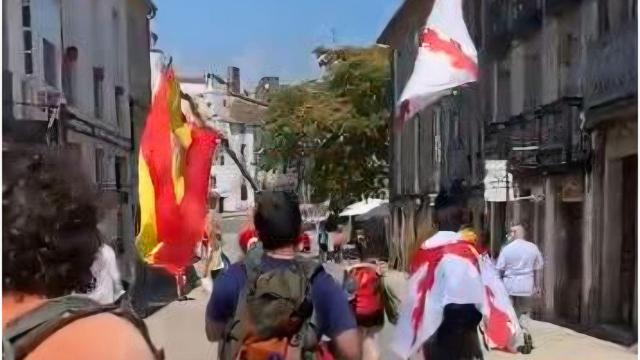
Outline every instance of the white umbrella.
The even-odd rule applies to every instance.
[[[367,199],[362,201],[352,204],[346,207],[343,212],[340,213],[339,216],[354,216],[364,214],[379,206],[383,204],[388,203],[388,200],[376,199]]]

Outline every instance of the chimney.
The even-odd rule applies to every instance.
[[[227,87],[228,91],[234,94],[239,94],[240,92],[240,69],[236,67],[230,66],[228,67],[227,80]]]
[[[206,91],[213,91],[214,89],[214,84],[215,80],[214,75],[213,73],[206,73],[205,77],[206,83]]]

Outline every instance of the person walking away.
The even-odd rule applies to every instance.
[[[439,231],[421,245],[411,260],[410,269],[411,274],[409,289],[415,289],[404,297],[392,347],[394,351],[404,359],[408,358],[421,350],[425,359],[434,360],[447,359],[460,360],[483,359],[478,333],[478,327],[483,317],[482,310],[484,305],[485,291],[478,268],[478,258],[475,253],[474,245],[465,240],[458,232],[467,221],[468,215],[462,196],[441,191],[435,201],[434,222]]]
[[[540,289],[541,271],[543,267],[543,257],[538,247],[533,243],[525,240],[526,234],[523,225],[516,225],[510,229],[509,233],[510,241],[502,250],[498,257],[496,268],[500,273],[507,291],[511,299],[521,325],[525,332],[524,339],[525,344],[520,350],[524,353],[530,353],[533,346],[531,336],[527,327],[527,323],[533,308],[533,298],[540,295]]]
[[[311,242],[310,237],[307,232],[303,231],[300,236],[298,240],[298,243],[299,251],[306,253],[311,251]]]
[[[94,280],[92,288],[86,295],[98,303],[105,305],[115,303],[124,293],[115,253],[112,247],[104,243],[99,249],[91,268]]]
[[[222,251],[222,240],[220,224],[220,218],[217,216],[215,211],[210,211],[207,217],[205,225],[205,236],[209,239],[208,254],[206,258],[204,270],[204,278],[202,283],[205,290],[211,292],[213,287],[213,280],[229,265],[225,255]]]
[[[151,343],[145,323],[132,312],[114,305],[101,305],[85,296],[70,295],[88,286],[93,279],[92,268],[95,259],[111,252],[103,246],[98,227],[98,202],[91,186],[70,159],[75,157],[71,154],[30,153],[6,151],[3,155],[2,255],[3,263],[2,323],[3,331],[3,356],[4,360],[23,359],[31,360],[92,359],[96,360],[160,359],[164,356]]]
[[[321,224],[320,229],[317,235],[319,250],[320,263],[325,263],[327,260],[328,249],[329,241],[329,236],[326,230],[326,223],[322,223],[324,224]]]
[[[239,246],[245,256],[250,249],[254,247],[259,241],[257,232],[252,222],[246,222],[242,227],[239,232],[238,236],[238,240]]]
[[[343,257],[343,247],[346,242],[347,238],[347,228],[342,225],[338,225],[338,228],[336,232],[332,234],[331,239],[333,247],[333,258],[334,262],[338,264],[342,263]]]
[[[356,248],[359,258],[362,259],[364,258],[364,250],[366,246],[366,238],[364,232],[364,230],[360,229],[359,228],[356,232]]]
[[[397,317],[397,299],[391,290],[385,286],[384,278],[382,272],[375,259],[361,257],[360,262],[345,269],[343,286],[348,294],[351,307],[355,315],[362,342],[362,351],[363,359],[372,360],[380,360],[380,352],[377,345],[377,335],[384,326],[386,311],[391,323],[395,324]]]
[[[217,278],[206,311],[206,334],[209,341],[219,341],[220,359],[249,359],[256,360],[279,359],[302,359],[327,353],[318,344],[323,335],[330,338],[336,356],[341,359],[361,359],[361,353],[357,325],[344,292],[320,264],[297,255],[296,241],[301,231],[301,217],[297,198],[292,193],[265,191],[256,196],[256,209],[254,223],[261,242],[249,251],[243,261],[232,265],[227,271]]]

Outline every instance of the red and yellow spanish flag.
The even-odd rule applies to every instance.
[[[181,109],[181,100],[179,84],[172,69],[168,68],[162,72],[141,139],[139,159],[139,180],[140,230],[136,240],[136,246],[142,258],[148,263],[162,266],[174,274],[178,273],[191,263],[196,243],[202,237],[205,221],[211,162],[217,144],[218,136],[214,131],[187,123]]]

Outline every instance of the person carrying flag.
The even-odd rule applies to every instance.
[[[513,351],[517,348],[521,331],[505,290],[496,275],[490,271],[488,266],[476,249],[475,238],[462,225],[467,223],[468,214],[462,194],[441,192],[436,199],[434,221],[439,231],[423,243],[414,255],[410,265],[409,293],[404,296],[392,349],[404,359],[422,350],[425,359],[483,359],[478,333],[479,326],[483,330],[485,342],[489,348]]]
[[[423,343],[422,348],[425,359],[483,359],[477,329],[482,319],[483,287],[480,275],[476,269],[477,263],[471,244],[458,232],[467,221],[468,212],[464,207],[460,196],[441,192],[436,199],[434,220],[439,231],[421,245],[411,262],[411,272],[418,277],[418,306],[412,310],[411,319],[414,330],[413,341],[418,345],[419,339]]]

